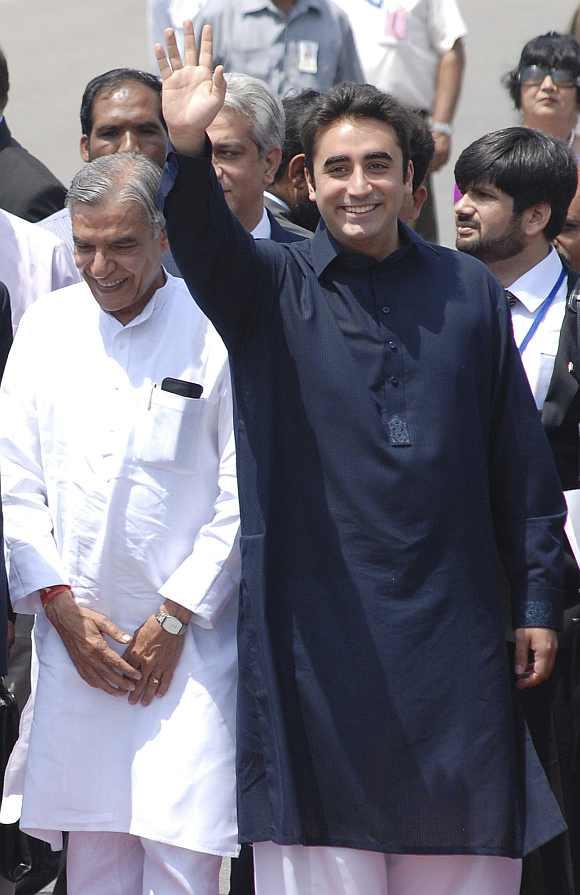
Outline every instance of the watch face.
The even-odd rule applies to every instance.
[[[176,618],[172,616],[166,616],[162,624],[162,626],[167,632],[175,635],[180,634],[183,627],[183,624]]]

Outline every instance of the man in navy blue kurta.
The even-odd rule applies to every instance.
[[[167,170],[170,191],[165,204],[171,248],[188,285],[225,340],[230,355],[235,394],[243,560],[239,629],[238,792],[240,839],[255,842],[257,893],[396,895],[414,891],[438,895],[516,895],[521,855],[562,831],[563,822],[512,701],[512,675],[505,656],[501,575],[507,575],[513,594],[519,686],[532,686],[549,676],[560,618],[562,500],[557,478],[513,339],[504,293],[483,266],[473,259],[426,243],[396,221],[412,176],[408,161],[408,119],[402,107],[373,88],[344,85],[321,98],[303,132],[311,192],[324,218],[313,239],[285,246],[251,239],[230,213],[214,176],[204,131],[223,103],[224,82],[220,68],[211,76],[211,36],[202,41],[200,66],[190,29],[186,29],[185,67],[170,37],[167,56],[157,47],[164,88],[164,114],[178,155]]]

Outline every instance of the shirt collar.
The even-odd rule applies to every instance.
[[[534,313],[547,297],[554,286],[562,270],[562,263],[555,249],[553,247],[546,258],[527,271],[508,287],[509,291],[521,302],[530,313]]]
[[[279,16],[283,15],[282,11],[270,0],[240,0],[240,10],[243,15],[256,13],[266,9],[276,13]],[[320,11],[321,7],[321,0],[296,0],[295,6],[290,11],[289,16],[294,16],[300,7],[313,8]]]
[[[264,191],[264,197],[268,199],[272,203],[281,208],[283,211],[288,212],[290,211],[290,206],[283,200],[277,196],[273,194],[268,191]]]
[[[398,225],[401,244],[399,248],[381,262],[377,262],[363,255],[347,251],[334,239],[327,229],[323,221],[320,221],[316,231],[310,242],[313,267],[318,279],[329,265],[340,255],[353,259],[366,259],[370,266],[377,264],[390,264],[395,263],[409,251],[413,248],[419,248],[423,246],[432,247],[415,234],[409,227],[399,221]]]
[[[255,228],[251,232],[251,234],[254,239],[270,239],[271,235],[271,225],[270,220],[267,214],[267,211],[264,207],[262,216]]]
[[[100,309],[101,317],[114,332],[124,330],[140,325],[150,319],[154,313],[166,303],[169,294],[171,290],[172,281],[176,279],[164,270],[165,278],[165,284],[157,290],[142,311],[133,319],[124,325],[111,314]]]

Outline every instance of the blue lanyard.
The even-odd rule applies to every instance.
[[[555,298],[566,275],[566,271],[563,267],[561,272],[554,286],[546,298],[539,307],[532,323],[527,333],[518,347],[519,352],[521,356],[534,335],[540,324],[544,318],[550,306]]]

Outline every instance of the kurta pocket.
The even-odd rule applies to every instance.
[[[161,467],[171,466],[172,471],[194,472],[196,468],[200,442],[203,428],[208,422],[207,401],[182,397],[162,390],[156,385],[152,391],[148,406],[137,415],[135,426],[134,449],[133,454],[136,462]]]

